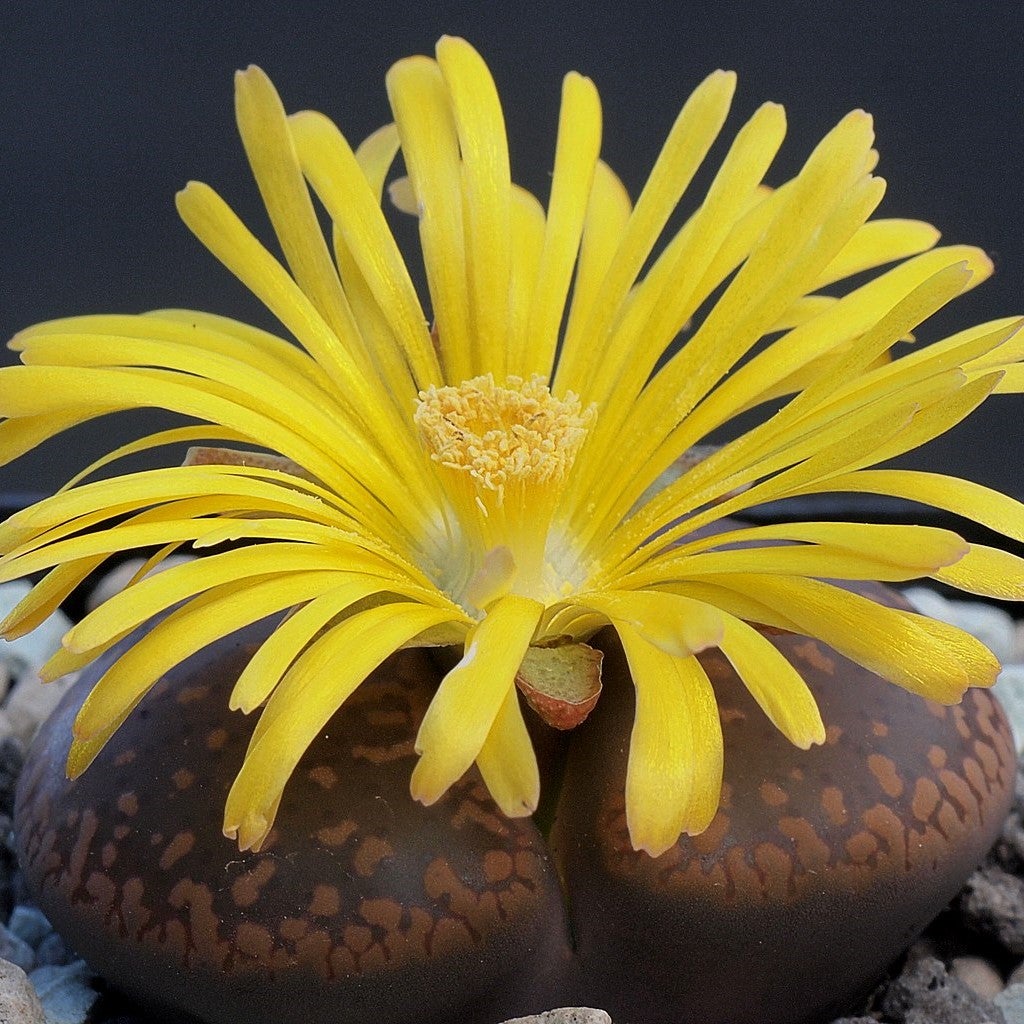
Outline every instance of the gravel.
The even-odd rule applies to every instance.
[[[1019,761],[1014,804],[995,846],[947,909],[928,928],[866,1002],[832,1024],[1024,1024],[1024,757]],[[55,703],[52,692],[39,698],[38,691],[62,691],[68,684],[37,685],[36,670],[55,649],[65,625],[59,618],[28,645],[21,642],[0,646],[0,816],[0,1022],[15,1024],[148,1024],[147,1018],[88,971],[22,890],[15,861],[11,819],[14,786],[29,739]],[[1000,609],[973,602],[951,601],[932,591],[916,588],[906,594],[920,611],[961,626],[991,645],[1006,666],[996,687],[1010,718],[1020,756],[1024,748],[1024,629]],[[601,1009],[567,1008],[520,1020],[515,1024],[612,1024]],[[0,612],[25,593],[22,583],[0,585]]]

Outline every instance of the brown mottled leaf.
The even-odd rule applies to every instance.
[[[315,483],[314,478],[295,462],[282,456],[264,452],[248,451],[212,446],[193,446],[188,449],[182,466],[219,465],[234,465],[260,469],[267,469],[287,473]]]
[[[601,691],[601,673],[602,653],[586,644],[564,641],[542,646],[530,646],[516,676],[516,683],[528,703],[547,724],[558,729],[571,729],[583,722],[595,706]]]

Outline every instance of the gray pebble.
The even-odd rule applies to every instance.
[[[0,1020],[5,1024],[47,1024],[42,1006],[31,982],[21,968],[5,960],[0,959]]]
[[[1003,667],[992,690],[1000,700],[1011,726],[1018,754],[1024,751],[1024,664],[1010,664]]]
[[[18,680],[8,695],[3,711],[13,735],[27,748],[36,732],[77,679],[77,673],[71,673],[43,684],[34,668],[19,675]]]
[[[961,981],[984,999],[991,999],[1005,988],[1002,976],[992,963],[983,957],[968,955],[954,957],[950,964],[949,973]]]
[[[970,929],[994,939],[1010,953],[1024,956],[1024,880],[994,865],[989,865],[974,872],[965,884],[959,898],[960,917]]]
[[[924,586],[913,586],[902,590],[903,595],[917,612],[945,622],[952,622],[955,614],[951,601],[932,589]]]
[[[53,931],[52,926],[47,918],[36,906],[17,905],[12,911],[8,925],[10,931],[34,948],[38,947],[42,939]]]
[[[27,972],[31,971],[36,965],[35,953],[32,947],[23,939],[13,933],[7,926],[0,924],[0,958],[11,962]]]
[[[1002,1011],[1005,1024],[1024,1024],[1024,984],[1016,983],[1007,986],[1003,991],[993,999],[993,1003]]]
[[[67,965],[78,957],[68,948],[60,934],[55,931],[51,931],[40,941],[36,950],[36,967],[51,965]]]
[[[0,659],[8,665],[12,675],[17,675],[26,669],[37,669],[54,653],[60,648],[63,635],[71,628],[72,623],[65,613],[59,609],[28,634],[13,641],[0,640]],[[6,616],[31,590],[31,583],[19,580],[0,585],[0,617]]]
[[[611,1024],[611,1017],[604,1010],[582,1007],[567,1007],[555,1009],[539,1014],[516,1018],[506,1021],[505,1024]]]
[[[31,972],[29,976],[36,989],[37,994],[45,1012],[47,1024],[84,1024],[90,1008],[99,995],[90,983],[92,976],[84,961],[76,960],[70,964],[42,966]]]
[[[901,975],[891,984],[882,1001],[882,1013],[896,1024],[1003,1024],[1002,1013],[989,1001],[979,996],[960,980],[948,974],[942,962],[932,957],[925,957],[915,963],[909,963]]]

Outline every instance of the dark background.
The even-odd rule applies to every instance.
[[[389,118],[382,74],[401,55],[430,51],[438,34],[465,34],[488,59],[506,106],[515,178],[546,197],[561,77],[570,68],[591,75],[601,91],[605,115],[604,157],[618,170],[635,196],[679,107],[697,82],[718,66],[737,69],[741,83],[727,134],[767,98],[786,105],[790,135],[769,180],[793,173],[814,144],[849,108],[864,107],[875,115],[882,174],[890,184],[880,215],[920,217],[939,225],[946,241],[978,243],[995,258],[997,275],[919,333],[928,341],[981,320],[1024,312],[1024,190],[1019,172],[1024,152],[1024,36],[1019,3],[625,4],[281,3],[81,3],[0,4],[0,332],[5,338],[24,325],[62,315],[184,305],[229,314],[274,328],[266,313],[192,238],[176,218],[172,195],[191,177],[210,182],[264,239],[268,229],[233,126],[231,72],[254,61],[269,71],[290,110],[313,106],[331,115],[354,142]],[[967,423],[909,459],[917,467],[965,475],[1024,498],[1020,437],[1024,398],[996,397]],[[0,494],[48,493],[91,457],[165,420],[148,415],[95,423],[0,471]]]

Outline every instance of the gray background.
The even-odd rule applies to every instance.
[[[765,98],[786,104],[790,134],[771,181],[793,172],[819,137],[850,108],[861,106],[875,114],[882,175],[890,181],[882,215],[920,217],[941,226],[946,241],[978,243],[996,259],[996,278],[953,305],[920,334],[925,341],[984,319],[1024,312],[1024,197],[1020,169],[1024,147],[1024,68],[1018,3],[648,4],[267,3],[51,3],[0,4],[0,335],[54,316],[184,305],[232,315],[275,328],[268,316],[177,221],[172,195],[190,177],[212,183],[264,239],[268,230],[232,124],[232,70],[256,61],[271,74],[289,109],[322,108],[354,141],[389,118],[381,76],[392,61],[411,52],[428,52],[443,31],[467,35],[490,63],[505,102],[516,178],[545,196],[562,74],[573,67],[595,78],[606,112],[604,153],[635,195],[680,105],[694,85],[715,66],[737,69],[741,83],[729,126],[734,129]],[[967,424],[909,458],[911,465],[966,475],[1024,498],[1020,437],[1024,398],[996,398]],[[140,431],[170,422],[155,414],[97,421],[0,471],[0,494],[9,500],[52,490],[83,463]]]

